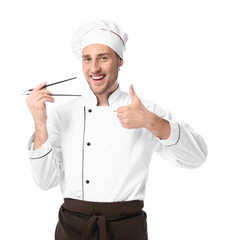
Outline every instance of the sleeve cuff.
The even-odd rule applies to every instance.
[[[44,144],[37,149],[35,150],[33,150],[34,140],[34,134],[33,134],[30,139],[28,143],[28,155],[30,159],[38,159],[44,157],[49,154],[52,150],[52,148],[50,143],[49,138],[46,140]]]
[[[169,147],[177,144],[180,138],[180,127],[179,123],[171,120],[165,119],[169,122],[171,130],[169,138],[164,140],[160,140],[160,141],[164,146]]]

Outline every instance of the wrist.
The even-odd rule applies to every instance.
[[[44,144],[48,137],[47,128],[46,123],[39,123],[35,122],[35,128],[34,145],[34,150],[38,149],[42,144]]]
[[[152,132],[153,130],[154,132],[155,126],[157,124],[155,124],[157,120],[156,117],[158,117],[158,116],[151,112],[147,110],[144,115],[144,123],[143,125],[145,126],[142,126]]]
[[[144,127],[157,137],[160,139],[167,139],[170,135],[170,131],[171,131],[169,122],[167,120],[163,119],[157,115],[149,111],[148,111],[145,115]]]
[[[34,121],[35,129],[37,130],[42,129],[46,129],[46,122],[44,122]]]

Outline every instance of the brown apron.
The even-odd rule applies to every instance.
[[[148,240],[147,225],[147,215],[142,209],[144,205],[144,202],[140,200],[113,202],[94,202],[75,199],[65,198],[63,203],[59,211],[59,219],[55,233],[55,240]]]

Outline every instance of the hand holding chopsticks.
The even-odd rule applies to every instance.
[[[23,92],[23,95],[30,95],[26,98],[26,102],[34,120],[35,126],[34,148],[32,149],[37,149],[46,141],[48,137],[47,126],[46,121],[47,123],[47,113],[46,102],[54,103],[54,99],[53,96],[81,96],[81,95],[59,94],[53,94],[49,91],[46,88],[46,87],[65,82],[77,78],[75,77],[73,78],[67,79],[62,81],[53,83],[46,85],[46,82],[39,84],[36,88],[27,90]]]
[[[26,99],[26,102],[31,113],[33,117],[35,123],[35,127],[38,129],[45,129],[46,127],[47,114],[46,107],[46,102],[54,103],[54,98],[51,96],[50,95],[51,91],[50,93],[46,88],[45,90],[46,82],[44,82],[40,84],[35,88],[34,88]],[[45,132],[47,131],[42,130]]]

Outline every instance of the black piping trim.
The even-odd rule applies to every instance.
[[[108,98],[108,104],[110,105],[109,101],[111,96],[114,92],[116,92],[119,87],[119,83],[118,86],[113,92],[112,92]]]
[[[166,147],[170,147],[175,145],[179,142],[181,133],[180,126],[178,122],[179,133],[178,140],[176,141],[177,142],[171,145],[166,146]]]
[[[28,158],[31,159],[39,159],[44,157],[48,155],[52,150],[52,148],[49,152],[44,155],[40,157],[34,158]]]
[[[83,136],[83,140],[82,155],[82,198],[84,201],[84,151],[85,139],[85,135],[86,119],[86,108],[84,105],[84,123]]]

